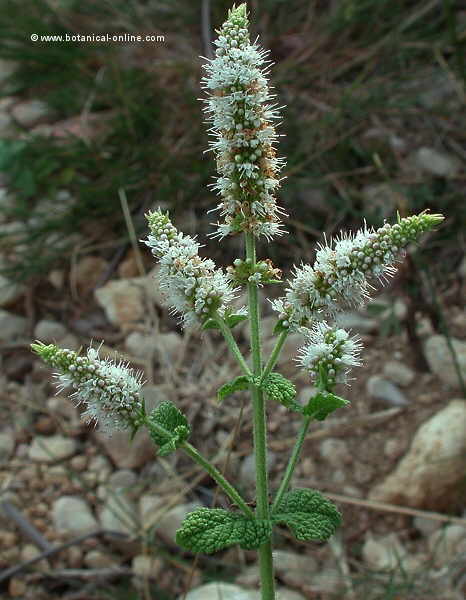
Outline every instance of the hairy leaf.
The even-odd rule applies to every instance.
[[[317,491],[309,489],[296,489],[286,493],[271,518],[274,524],[286,524],[299,541],[320,540],[326,540],[333,535],[337,528],[341,523],[341,514],[333,504]]]
[[[217,395],[218,402],[222,401],[228,396],[235,392],[247,389],[251,383],[251,379],[246,375],[242,375],[237,377],[231,381],[225,384],[218,390]]]
[[[188,514],[176,534],[176,541],[182,547],[195,553],[201,552],[209,554],[238,543],[244,549],[255,549],[268,540],[271,534],[271,522],[264,520],[249,519],[245,516],[222,509],[216,509],[200,508]]]
[[[303,410],[304,415],[311,416],[317,420],[323,421],[327,416],[338,408],[349,404],[349,401],[342,398],[330,392],[322,391],[310,399],[307,405]]]
[[[160,403],[152,412],[149,417],[149,425],[150,435],[152,439],[159,447],[159,455],[165,456],[176,450],[180,443],[188,438],[191,430],[186,418],[176,406],[172,402],[167,400]],[[170,435],[165,435],[157,431],[155,427],[150,427],[150,424],[155,424],[164,428]]]

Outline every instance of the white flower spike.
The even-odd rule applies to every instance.
[[[246,5],[242,4],[229,10],[228,18],[217,34],[215,57],[204,66],[207,74],[201,82],[210,95],[205,101],[208,121],[212,123],[211,131],[213,138],[210,149],[215,153],[219,175],[213,187],[222,198],[217,208],[225,221],[218,224],[216,235],[221,238],[242,231],[269,239],[282,232],[279,215],[285,213],[276,205],[275,194],[280,184],[278,175],[284,164],[283,159],[277,158],[274,145],[278,137],[273,124],[278,117],[278,108],[269,102],[275,97],[269,91],[266,75],[272,61],[265,60],[268,52],[260,48],[257,43],[250,43]]]
[[[54,345],[48,345],[38,342],[31,345],[32,349],[49,365],[57,369],[56,377],[58,381],[58,388],[59,392],[70,386],[76,390],[70,396],[79,404],[85,404],[86,409],[82,416],[89,422],[99,423],[100,429],[110,434],[116,430],[124,430],[136,426],[137,416],[142,407],[140,392],[143,382],[141,373],[132,370],[122,361],[116,363],[109,359],[101,360],[97,349],[89,348],[86,356],[79,356],[76,352],[66,349],[61,349]]]
[[[234,299],[236,290],[231,284],[231,278],[221,270],[217,268],[211,259],[202,259],[198,254],[199,244],[191,237],[177,231],[167,215],[158,210],[146,215],[151,233],[144,243],[151,248],[153,255],[160,261],[160,268],[158,276],[160,287],[166,298],[167,303],[171,308],[173,312],[181,314],[184,326],[190,327],[198,324],[202,324],[217,313],[223,316],[229,303]]]

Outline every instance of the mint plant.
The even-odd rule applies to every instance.
[[[334,323],[338,312],[349,307],[359,307],[367,301],[374,281],[382,282],[394,274],[404,248],[441,222],[444,217],[424,212],[375,229],[365,227],[355,234],[345,234],[319,247],[314,265],[301,264],[290,276],[283,296],[270,302],[277,315],[275,347],[268,358],[262,357],[259,293],[265,286],[281,283],[281,273],[270,260],[257,258],[256,241],[262,237],[268,242],[283,232],[281,218],[285,213],[277,205],[275,195],[280,185],[279,173],[285,162],[276,156],[277,135],[273,123],[279,117],[267,84],[268,54],[249,39],[246,4],[231,9],[215,43],[215,57],[207,62],[203,84],[207,92],[206,109],[219,176],[213,186],[220,196],[219,218],[214,235],[220,239],[240,233],[244,238],[245,254],[225,270],[199,255],[199,242],[177,230],[166,213],[156,209],[146,215],[150,232],[145,242],[160,265],[158,283],[171,310],[180,316],[182,326],[220,330],[242,373],[218,389],[218,401],[227,402],[230,395],[242,390],[250,391],[253,413],[253,440],[256,463],[256,510],[252,509],[234,486],[189,442],[191,430],[187,419],[173,403],[166,400],[147,414],[141,391],[142,375],[131,370],[127,364],[99,358],[99,351],[90,347],[86,355],[37,342],[31,348],[49,365],[56,369],[59,389],[74,387],[72,397],[86,408],[83,416],[108,432],[122,428],[132,436],[142,427],[146,427],[161,456],[182,450],[205,469],[235,505],[237,510],[200,508],[187,515],[176,537],[180,547],[192,552],[213,553],[238,543],[244,549],[256,549],[259,555],[262,599],[275,599],[271,536],[275,526],[286,526],[299,541],[328,540],[342,521],[339,510],[317,490],[288,488],[311,421],[322,420],[337,409],[350,403],[335,393],[336,384],[347,383],[349,369],[360,364],[361,342]],[[278,489],[270,504],[267,465],[266,402],[279,402],[301,419],[300,431]],[[317,391],[304,405],[297,401],[295,385],[274,369],[289,332],[303,334],[303,345],[296,358],[298,366],[306,370]],[[233,335],[234,326],[245,320],[249,321],[252,364],[246,360]],[[246,287],[248,306],[235,309],[233,300]]]

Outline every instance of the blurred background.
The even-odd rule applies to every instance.
[[[67,399],[55,396],[50,373],[29,353],[33,338],[76,349],[104,339],[103,355],[120,354],[145,373],[147,403],[170,398],[187,412],[193,427],[193,443],[214,460],[247,495],[253,484],[250,407],[241,394],[218,407],[215,390],[237,372],[233,362],[216,363],[224,344],[214,333],[183,332],[163,308],[151,256],[138,241],[147,235],[144,213],[159,206],[169,210],[175,225],[205,243],[203,251],[225,267],[242,252],[240,241],[231,237],[220,246],[208,239],[217,199],[208,187],[216,171],[202,114],[201,56],[210,56],[214,31],[224,20],[231,2],[188,0],[0,0],[0,503],[0,597],[32,598],[182,600],[230,598],[244,587],[244,600],[255,599],[258,577],[254,553],[235,549],[205,558],[182,553],[173,542],[174,531],[193,504],[228,506],[211,481],[180,455],[156,459],[148,438],[140,434],[131,446],[123,435],[106,438],[79,421],[79,410]],[[466,200],[466,6],[459,0],[259,0],[248,3],[252,30],[275,63],[270,76],[282,113],[280,153],[287,161],[279,201],[290,216],[284,220],[288,234],[258,249],[288,274],[293,264],[312,261],[317,243],[343,230],[375,225],[427,209],[447,216],[441,227],[410,249],[398,275],[362,312],[345,312],[341,323],[363,338],[365,367],[344,394],[353,407],[311,430],[294,485],[317,487],[336,499],[346,521],[338,536],[327,546],[297,544],[284,531],[276,532],[276,562],[282,600],[350,598],[387,599],[462,599],[466,589],[466,313]],[[270,406],[270,479],[277,486],[299,424],[278,406]],[[313,392],[307,379],[292,363],[301,340],[291,335],[279,368],[296,383],[302,402]],[[152,42],[45,41],[41,36],[108,34],[154,35]],[[264,301],[264,345],[271,349],[274,317]],[[238,326],[238,341],[246,348],[248,333]]]

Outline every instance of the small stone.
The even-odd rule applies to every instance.
[[[28,455],[30,460],[48,463],[52,463],[69,457],[75,453],[77,448],[76,441],[72,438],[65,437],[61,435],[56,435],[52,436],[36,436],[30,446]]]
[[[70,462],[70,465],[73,470],[80,472],[84,471],[87,467],[88,461],[87,457],[83,455],[79,455],[73,457]]]
[[[171,364],[176,363],[177,359],[180,357],[184,343],[183,339],[180,334],[173,332],[167,332],[159,335],[156,341],[156,346],[158,353],[159,361],[163,364]]]
[[[364,214],[372,214],[384,219],[391,217],[396,211],[397,207],[403,202],[403,195],[393,185],[383,182],[371,184],[364,186],[361,192],[364,210]]]
[[[38,322],[34,330],[34,337],[39,340],[45,343],[50,343],[60,341],[67,333],[66,328],[60,323],[56,321],[45,319]]]
[[[178,598],[178,600],[260,600],[260,593],[253,590],[247,590],[236,585],[220,582],[213,582],[200,586],[190,591],[185,595],[183,592]]]
[[[13,452],[15,445],[15,437],[13,431],[8,429],[0,432],[0,464],[1,464],[7,461]]]
[[[414,156],[414,160],[418,167],[424,171],[438,177],[455,177],[458,173],[461,167],[461,165],[456,157],[443,152],[439,152],[433,148],[423,147],[418,150]]]
[[[69,422],[71,426],[75,427],[80,424],[80,420],[77,408],[69,398],[60,396],[53,396],[47,400],[46,404],[48,409],[54,414],[56,414],[65,419]]]
[[[182,522],[188,513],[202,506],[199,502],[191,502],[186,504],[181,504],[174,507],[164,514],[158,523],[156,530],[157,534],[170,544],[176,546],[176,539],[175,541],[176,532],[180,527]]]
[[[111,567],[115,565],[115,561],[113,558],[98,550],[91,550],[85,554],[84,559],[84,564],[88,567],[94,569],[99,569]]]
[[[62,348],[66,348],[71,350],[78,351],[81,346],[81,345],[78,339],[75,335],[71,333],[67,333],[60,341],[60,345]]]
[[[67,557],[67,562],[70,568],[79,568],[82,566],[83,556],[82,550],[78,546],[74,545],[66,549]]]
[[[138,527],[137,511],[132,501],[123,494],[117,494],[113,493],[108,496],[99,514],[99,518],[103,529],[124,533],[131,537],[136,534]]]
[[[100,455],[96,455],[91,458],[89,463],[88,470],[91,473],[95,474],[95,483],[105,483],[108,479],[112,471],[112,467],[108,459],[104,456]]]
[[[52,510],[52,517],[55,528],[61,532],[67,534],[77,535],[98,530],[98,524],[89,507],[85,501],[78,497],[68,496],[63,496],[53,503]]]
[[[35,99],[26,100],[15,105],[12,111],[12,114],[15,120],[19,122],[24,127],[30,127],[51,116],[51,110],[49,106],[41,100]]]
[[[367,380],[366,388],[369,395],[373,398],[384,402],[391,406],[405,406],[409,403],[407,399],[397,386],[396,386],[391,382],[378,375],[373,375]]]
[[[460,545],[466,541],[466,527],[456,524],[451,524],[435,531],[429,536],[428,545],[430,551],[434,558],[435,564],[438,567],[451,564],[454,559],[461,553],[458,550]]]
[[[107,268],[108,264],[106,260],[97,256],[86,256],[78,262],[72,274],[79,292],[84,295],[90,293],[97,285],[100,279]]]
[[[93,434],[96,440],[104,449],[117,468],[124,469],[136,469],[142,466],[149,461],[154,459],[155,455],[154,445],[146,430],[139,430],[136,434],[132,442],[129,439],[127,432],[121,431],[114,432],[111,437],[103,433],[98,431]]]
[[[139,510],[140,520],[144,529],[150,529],[157,521],[157,519],[161,517],[163,506],[165,502],[163,497],[153,494],[155,495],[144,495],[139,498]]]
[[[255,564],[245,568],[236,578],[236,583],[242,586],[249,587],[258,587],[260,583],[260,570],[259,565]]]
[[[132,563],[132,570],[134,575],[143,578],[155,578],[159,576],[161,572],[163,565],[162,561],[158,558],[153,557],[146,555],[142,555],[133,556]]]
[[[370,492],[369,499],[377,501],[431,510],[446,510],[459,499],[461,485],[466,471],[466,438],[465,434],[466,416],[466,402],[460,398],[449,402],[447,406],[435,414],[420,426],[407,453],[398,464],[394,472],[390,474]]]
[[[110,477],[107,486],[116,491],[129,492],[136,485],[137,481],[137,476],[135,472],[127,469],[123,469],[114,472]]]
[[[425,356],[431,370],[445,383],[453,388],[457,388],[460,384],[455,365],[455,361],[450,350],[446,337],[441,335],[433,335],[425,342]],[[466,341],[453,338],[450,339],[463,380],[466,381]]]
[[[318,570],[318,564],[312,556],[281,550],[277,550],[273,552],[274,564],[277,573],[286,584],[293,587],[298,587],[311,585],[315,575]]]
[[[397,361],[389,361],[384,365],[383,372],[386,377],[394,383],[400,386],[405,387],[410,385],[414,381],[415,375],[414,371],[404,364]]]
[[[341,467],[345,464],[347,464],[350,457],[349,451],[346,443],[344,440],[335,438],[327,438],[321,442],[319,450],[322,457],[324,459],[333,467]]]
[[[397,460],[402,454],[404,450],[404,446],[400,443],[398,439],[390,438],[385,441],[384,447],[384,455],[388,458],[392,460]]]
[[[244,489],[250,490],[255,487],[256,478],[255,461],[255,457],[253,453],[243,459],[240,468],[239,479],[240,477],[241,484]],[[267,468],[269,472],[275,464],[276,460],[276,455],[272,452],[268,452],[267,457]]]
[[[134,278],[125,280],[116,280],[110,281],[104,286],[96,289],[94,293],[96,299],[98,303],[104,310],[109,322],[122,328],[127,329],[144,319],[146,312],[144,301],[144,287],[141,283],[140,278]]]
[[[31,544],[27,544],[22,547],[21,554],[21,561],[26,562],[35,558],[42,553],[35,545]],[[50,566],[47,560],[43,559],[31,565],[33,569],[39,571],[45,571],[50,569]]]
[[[146,335],[138,331],[132,331],[127,337],[125,341],[125,346],[129,353],[136,358],[149,359],[155,355],[156,351],[156,339],[157,335],[155,334]]]
[[[363,556],[366,562],[370,567],[381,570],[393,570],[399,568],[399,564],[403,564],[403,559],[408,554],[395,534],[392,533],[376,539],[370,534],[365,541],[362,551]]]
[[[65,278],[65,274],[63,270],[58,269],[54,269],[49,272],[49,273],[47,277],[48,281],[58,290],[62,290],[64,282]]]
[[[368,334],[375,332],[378,328],[378,324],[377,320],[361,315],[355,312],[348,311],[346,312],[342,312],[337,315],[336,322],[338,326],[348,330],[351,330],[353,333]]]
[[[0,309],[0,340],[7,343],[14,341],[26,333],[27,325],[27,320],[23,317],[8,312]]]
[[[24,294],[25,290],[25,285],[17,283],[8,279],[0,273],[0,307],[3,307],[13,303]]]
[[[435,531],[441,527],[442,522],[437,520],[423,517],[415,517],[413,523],[414,527],[419,531],[425,536],[429,536]]]

